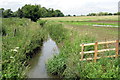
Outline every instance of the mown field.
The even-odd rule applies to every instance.
[[[115,21],[117,21],[117,16],[103,16],[101,17],[79,17],[53,18],[45,18],[42,20],[48,20],[49,22],[43,26],[49,31],[51,38],[56,41],[60,49],[60,53],[52,59],[49,60],[47,64],[47,71],[52,74],[55,75],[57,75],[65,79],[70,79],[72,80],[84,78],[118,78],[119,76],[118,67],[119,69],[119,64],[118,59],[112,58],[102,58],[95,63],[92,61],[81,61],[79,60],[81,56],[80,55],[79,53],[81,50],[80,44],[85,43],[89,43],[99,41],[105,41],[105,39],[109,41],[110,40],[114,40],[118,39],[118,28],[116,27],[100,27],[88,25],[85,25],[91,23],[90,24],[94,23],[92,21],[101,21],[102,24],[110,25],[112,21],[114,25],[115,25],[119,24]],[[99,55],[110,55],[115,53],[115,51],[110,51],[102,53]],[[94,49],[94,47],[92,46],[85,48],[85,51],[89,51]],[[89,55],[85,55],[85,58],[92,57],[93,57],[93,54]],[[99,49],[103,48],[105,46],[100,46]],[[81,25],[76,25],[76,23],[78,23]],[[88,21],[89,19],[89,23],[85,22]],[[72,21],[73,20],[75,21]]]
[[[78,17],[58,17],[46,18],[42,18],[45,20],[58,21],[96,21],[94,20],[101,21],[102,20],[109,21],[107,20],[112,21],[118,21],[118,16],[80,16]]]

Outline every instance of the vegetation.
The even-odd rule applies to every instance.
[[[62,17],[56,18],[58,17],[46,18],[40,18],[44,20],[55,21],[104,21],[102,22],[107,21],[118,21],[118,16],[80,16],[76,17]]]
[[[102,16],[105,15],[110,15],[113,13],[99,13],[99,16],[95,16],[97,15],[92,13],[88,15],[90,16],[70,17],[62,17],[65,15],[59,10],[55,10],[50,8],[48,9],[39,5],[32,5],[28,4],[20,8],[15,12],[11,11],[11,9],[4,10],[2,7],[1,10],[3,11],[3,15],[2,38],[3,42],[2,47],[2,79],[9,78],[25,78],[26,76],[26,72],[29,66],[28,61],[33,56],[35,51],[39,50],[39,49],[42,45],[44,40],[48,38],[47,37],[48,33],[55,42],[56,42],[60,49],[60,53],[49,60],[47,64],[47,70],[50,74],[54,75],[58,75],[58,76],[69,80],[70,79],[75,80],[73,79],[90,78],[118,78],[120,75],[118,69],[120,65],[119,64],[118,59],[110,58],[103,58],[97,61],[97,63],[90,62],[86,61],[79,61],[80,57],[81,57],[79,53],[81,49],[79,44],[85,43],[89,43],[105,39],[105,38],[109,40],[113,39],[117,39],[118,35],[117,28],[93,27],[95,26],[91,26],[95,24],[100,25],[110,25],[117,26],[117,22],[109,22],[112,21],[118,21],[118,20],[117,16]],[[86,50],[88,51],[93,50],[93,46],[92,46],[84,48],[86,52]],[[43,18],[45,17],[61,17],[59,18]],[[85,55],[85,57],[90,57],[94,55],[92,54],[90,55]],[[105,54],[112,54],[115,52],[107,52]],[[91,21],[99,21],[97,22],[89,22]],[[18,18],[11,18],[13,17],[20,17]],[[33,22],[31,21],[36,21],[37,23]],[[104,46],[100,46],[100,48],[102,47]],[[67,15],[70,16],[72,15]],[[30,19],[25,19],[28,18]],[[43,19],[38,19],[41,18]]]
[[[2,48],[2,79],[8,78],[12,78],[17,79],[25,78],[26,73],[26,69],[27,71],[29,65],[27,63],[28,60],[33,56],[35,51],[39,49],[42,45],[43,41],[47,38],[46,31],[42,28],[41,28],[39,24],[29,21],[31,20],[26,19],[22,18],[24,19],[14,18],[5,18],[4,20],[3,18],[2,35],[2,40],[3,38],[2,43],[3,41]]]
[[[14,12],[10,9],[4,10],[4,8],[1,8],[0,11],[1,9],[3,13],[2,13],[4,18],[13,17],[18,17],[22,18],[22,17],[31,19],[33,21],[37,21],[39,18],[44,17],[62,17],[65,15],[59,10],[55,10],[51,8],[47,9],[45,7],[41,7],[41,5],[35,5],[28,4],[24,5],[21,9],[20,7],[17,11]]]
[[[65,79],[72,80],[78,79],[76,80],[87,78],[117,78],[119,77],[119,73],[118,68],[119,70],[119,64],[118,59],[110,58],[103,58],[97,61],[97,63],[95,63],[91,61],[81,61],[79,60],[81,56],[80,55],[79,53],[81,49],[79,45],[83,43],[88,43],[95,42],[96,40],[96,38],[98,42],[100,39],[103,40],[103,37],[102,37],[98,38],[94,34],[112,36],[111,38],[109,38],[111,40],[114,33],[114,36],[117,35],[117,28],[113,29],[113,28],[90,27],[88,27],[92,25],[89,25],[89,26],[85,28],[84,25],[79,26],[81,25],[76,26],[73,24],[74,25],[68,24],[64,24],[65,27],[59,23],[55,22],[56,21],[61,21],[62,24],[64,22],[60,20],[65,20],[62,18],[54,18],[50,19],[46,19],[50,21],[50,23],[46,23],[44,26],[48,31],[49,32],[51,37],[56,41],[60,49],[60,51],[59,55],[54,56],[54,58],[50,59],[46,65],[47,65],[47,70],[50,74],[55,75],[59,75],[57,76],[61,77]],[[89,51],[94,49],[91,47],[86,47],[85,51],[86,50]],[[106,53],[103,53],[107,55],[112,54],[116,52],[105,52]],[[94,55],[92,54],[90,55],[85,55],[85,57],[90,57]],[[90,34],[89,35],[89,32],[93,32],[93,35]],[[105,33],[105,29],[109,30]],[[69,20],[72,19],[74,18],[69,18]],[[114,30],[116,32],[111,32]],[[105,38],[109,39],[106,36],[105,37]],[[117,39],[117,36],[114,38]],[[106,19],[102,19],[100,20],[104,20]],[[88,33],[87,35],[84,33]],[[71,22],[68,23],[72,23],[72,20]],[[102,45],[100,48],[103,47]],[[98,16],[97,20],[99,18]],[[109,18],[108,18],[109,20],[111,19]],[[64,34],[66,35],[61,35]],[[44,20],[46,20],[45,18]],[[107,33],[109,34],[106,34]]]
[[[78,25],[83,26],[84,25],[88,26],[101,25],[106,25],[107,26],[108,25],[112,27],[113,25],[113,27],[117,27],[118,26],[118,22],[113,22],[115,21],[111,22],[107,22],[107,24],[105,21],[101,22],[100,21],[96,22],[97,21],[93,22],[95,21],[92,22],[86,21],[62,21],[65,23],[72,25]],[[62,22],[61,20],[60,22]]]
[[[109,16],[114,15],[120,15],[120,12],[114,13],[102,12],[98,12],[100,13],[90,13],[86,16],[104,16],[111,15]]]

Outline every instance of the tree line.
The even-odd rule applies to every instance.
[[[98,12],[100,13],[90,13],[86,16],[101,16],[114,15],[120,15],[120,12],[114,13],[102,12]]]
[[[2,9],[2,17],[6,18],[11,17],[17,17],[24,18],[22,17],[26,18],[30,18],[32,21],[36,21],[40,18],[49,17],[64,17],[64,15],[61,11],[57,9],[58,10],[54,10],[53,8],[46,9],[48,8],[42,7],[40,6],[42,5],[35,5],[28,4],[24,5],[21,9],[20,7],[17,11],[13,12],[11,9],[7,9],[5,10],[4,8],[0,8],[1,11]]]

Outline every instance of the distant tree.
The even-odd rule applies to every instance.
[[[5,8],[0,8],[0,9],[2,16],[0,16],[1,17],[3,17],[4,13],[3,15],[4,9]]]
[[[86,16],[96,16],[98,14],[94,13],[90,13]]]
[[[43,8],[40,8],[40,11],[41,15],[40,13],[41,17],[47,17],[47,13],[48,13],[46,8],[45,7],[41,7]]]
[[[16,11],[15,12],[11,11],[11,9],[4,10],[4,8],[0,8],[0,11],[1,9],[3,13],[3,17],[7,18],[8,17],[18,17],[23,18],[21,17],[28,18],[29,18],[33,21],[37,21],[39,18],[44,17],[62,17],[65,15],[59,10],[55,10],[52,8],[47,9],[44,7],[39,6],[41,5],[35,5],[27,4],[25,5],[21,8],[20,8]]]
[[[53,14],[53,10],[54,9],[51,8],[47,9],[47,16],[45,17],[52,17],[53,16],[52,12]]]
[[[71,16],[69,13],[67,16]]]
[[[55,13],[55,17],[64,17],[64,14],[59,10],[55,10],[54,13]]]
[[[22,18],[23,16],[23,11],[19,8],[17,12],[15,13],[17,13],[17,17],[18,17]]]
[[[17,12],[13,12],[12,17],[17,17]]]
[[[120,15],[120,12],[117,12],[117,15]]]
[[[104,12],[103,15],[105,15],[105,16],[109,14],[108,12]]]
[[[108,15],[114,15],[112,13],[108,13]]]
[[[4,18],[12,17],[13,11],[10,10],[12,9],[6,9],[8,10],[4,10],[3,14]]]
[[[77,15],[72,15],[75,16]]]
[[[29,18],[33,21],[37,21],[41,16],[40,10],[41,6],[39,5],[33,5],[27,4],[21,8],[23,15],[23,17],[28,18]]]
[[[117,13],[112,14],[115,15],[117,15]]]

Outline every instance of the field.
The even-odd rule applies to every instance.
[[[108,21],[118,21],[118,16],[81,16],[79,17],[58,17],[46,18],[42,18],[45,20],[58,21],[95,21],[95,20],[99,21],[103,20]]]
[[[99,17],[72,17],[54,18],[44,18],[41,20],[45,20],[50,21],[43,26],[49,31],[51,38],[56,41],[60,49],[60,51],[59,55],[54,57],[54,58],[49,60],[47,64],[47,68],[48,72],[54,75],[58,75],[60,77],[67,79],[72,79],[70,80],[85,78],[118,78],[118,59],[110,58],[103,58],[97,61],[97,63],[86,61],[79,61],[80,57],[79,53],[81,49],[80,46],[80,44],[85,43],[89,43],[99,41],[103,41],[108,40],[106,41],[113,40],[117,40],[118,38],[118,27],[113,27],[118,25],[117,18],[118,20],[117,16],[105,16]],[[116,52],[112,51],[108,51],[101,54],[108,55],[113,54]],[[106,25],[112,25],[112,27],[104,26],[93,26],[93,24]],[[91,45],[90,47],[86,47],[85,50],[90,51],[88,50],[93,50],[93,48]],[[92,54],[91,55],[87,55],[84,57],[89,57],[94,55]],[[100,49],[104,47],[102,46],[98,47],[100,48]]]
[[[97,41],[104,41],[105,39],[108,40],[114,40],[118,39],[118,16],[91,16],[93,17],[89,16],[83,16],[79,17],[68,17],[52,18],[43,18],[43,20],[55,21],[56,22],[62,23],[65,27],[66,28],[73,30],[79,33],[77,34],[79,35],[86,35],[86,34],[95,38],[96,38]],[[103,26],[98,26],[100,25],[105,25]]]

